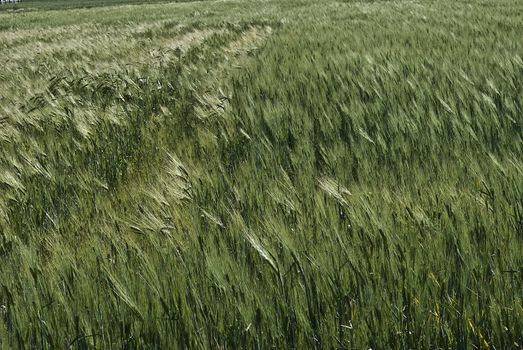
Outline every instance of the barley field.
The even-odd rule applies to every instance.
[[[519,0],[264,0],[231,0],[180,2],[124,0],[29,0],[0,7],[0,349],[523,349],[523,3]]]

